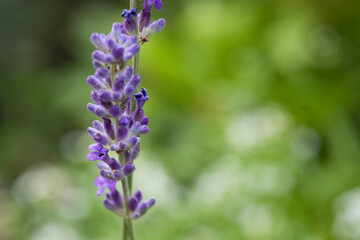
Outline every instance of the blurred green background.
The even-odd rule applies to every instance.
[[[151,132],[142,139],[142,150],[134,177],[135,187],[143,190],[146,198],[155,197],[158,203],[148,214],[135,223],[137,239],[156,240],[239,240],[355,240],[360,239],[360,33],[360,1],[324,0],[315,1],[255,0],[186,0],[178,1],[164,0],[164,9],[159,12],[154,10],[153,19],[164,17],[167,21],[166,28],[142,47],[140,67],[142,76],[142,86],[148,88],[150,100],[144,108],[150,118]],[[96,196],[93,182],[98,173],[96,166],[85,158],[90,139],[85,131],[95,117],[86,109],[91,88],[86,84],[86,77],[94,72],[90,56],[93,48],[88,38],[92,32],[109,33],[113,21],[121,21],[120,13],[129,5],[124,1],[77,0],[0,0],[0,7],[0,211],[0,240],[106,240],[121,239],[121,220],[102,207],[102,199]]]

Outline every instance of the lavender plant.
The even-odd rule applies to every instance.
[[[148,94],[145,88],[136,93],[141,81],[139,73],[139,58],[140,46],[148,41],[150,36],[162,30],[166,21],[162,18],[151,23],[151,11],[153,4],[157,10],[161,10],[162,6],[161,0],[144,0],[143,7],[139,15],[137,9],[137,0],[130,0],[130,10],[125,9],[121,15],[124,19],[123,22],[114,22],[111,31],[108,35],[95,33],[91,34],[91,42],[97,49],[92,54],[93,65],[96,69],[94,75],[87,77],[87,82],[94,90],[90,93],[94,103],[89,103],[86,107],[103,121],[95,120],[92,127],[87,128],[88,134],[97,142],[89,146],[90,153],[86,157],[91,161],[98,161],[99,175],[93,184],[98,187],[97,195],[101,196],[107,190],[103,204],[106,208],[123,218],[123,229],[122,240],[135,239],[132,221],[141,217],[155,204],[155,198],[143,201],[142,191],[138,190],[132,194],[132,179],[135,169],[135,160],[140,152],[141,135],[147,134],[150,130],[148,126],[149,118],[145,115],[143,107],[149,99]],[[109,157],[109,151],[115,151],[119,159]],[[127,64],[131,59],[133,64]]]

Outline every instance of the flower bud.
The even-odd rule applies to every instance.
[[[138,208],[138,211],[140,215],[144,214],[146,212],[148,205],[147,207],[147,203],[144,202],[140,204]]]
[[[132,210],[132,212],[136,210],[137,207],[139,202],[138,201],[136,198],[132,197],[131,197],[129,201],[129,208],[131,212]]]
[[[104,126],[103,125],[100,121],[96,120],[94,121],[93,122],[93,127],[97,130],[101,132],[105,132]]]
[[[116,48],[112,51],[112,55],[115,59],[120,60],[123,58],[124,54],[124,47],[118,47]]]
[[[127,128],[129,126],[130,122],[129,116],[125,115],[122,115],[118,122],[119,126],[119,127],[123,128]]]
[[[100,132],[94,128],[89,127],[87,130],[88,130],[88,134],[97,142],[102,145],[109,145],[110,143],[110,139],[105,135]]]
[[[139,85],[141,81],[141,76],[139,75],[134,75],[131,79],[128,84],[129,85],[133,86],[134,89],[136,89]]]
[[[120,170],[115,170],[113,174],[116,181],[117,180],[122,180],[123,179],[123,175]]]
[[[115,22],[112,27],[111,34],[119,41],[117,42],[121,42],[122,38],[123,29],[122,24],[123,23]]]
[[[110,138],[114,140],[115,138],[116,127],[115,126],[113,122],[108,118],[103,118],[104,126],[105,131]]]
[[[112,39],[110,38],[106,40],[106,43],[107,47],[111,50],[115,49],[117,45],[115,41]]]
[[[124,55],[124,60],[127,61],[130,59],[140,51],[140,46],[136,43],[134,43],[134,44],[127,48]]]
[[[125,91],[125,95],[128,97],[130,97],[133,93],[135,89],[131,86],[127,85],[129,86],[126,86]]]
[[[138,93],[134,95],[137,105],[137,109],[142,109],[146,101],[150,99],[149,98],[147,94],[147,90],[145,88],[141,88],[143,89]]]
[[[122,99],[122,94],[119,92],[114,92],[113,91],[112,96],[113,101],[118,102]]]
[[[98,68],[95,73],[95,76],[101,79],[104,79],[108,86],[111,87],[112,85],[110,75],[110,71],[104,67],[100,67],[102,68]]]
[[[165,19],[162,18],[160,19],[156,21],[155,21],[143,30],[145,36],[147,35],[149,36],[154,34],[160,31],[165,27],[165,23],[166,23]]]
[[[147,202],[147,207],[149,208],[153,206],[155,204],[156,200],[154,198],[150,198]]]
[[[127,142],[127,147],[130,148],[134,146],[135,145],[140,142],[140,138],[135,136],[131,137]]]
[[[150,130],[150,128],[148,126],[144,125],[142,126],[141,126],[138,132],[138,134],[144,135],[148,133]]]
[[[95,61],[102,62],[106,62],[107,56],[104,52],[98,50],[94,50],[96,51],[93,51],[92,55],[92,59]]]
[[[126,82],[130,80],[133,74],[133,67],[131,66],[127,66],[123,71],[121,74],[122,77],[123,75],[125,82]]]
[[[100,104],[100,100],[98,95],[98,91],[91,91],[91,97],[95,103]]]
[[[133,198],[134,197],[139,201],[137,202],[141,202],[143,195],[142,197],[142,192],[139,190],[138,190],[133,194]]]
[[[107,88],[106,87],[102,81],[94,76],[93,77],[92,75],[87,78],[87,83],[96,90],[99,90],[103,88]]]
[[[111,145],[110,150],[115,151],[122,151],[126,149],[127,148],[127,144],[122,141],[120,141],[116,144],[113,144]]]
[[[96,68],[100,68],[104,66],[104,64],[102,62],[94,61],[92,63],[95,69]]]
[[[106,37],[104,34],[99,35],[98,33],[93,33],[90,38],[91,41],[94,46],[99,49],[105,51],[103,50],[107,50],[106,49],[105,41],[104,41]]]
[[[111,211],[115,212],[119,209],[118,208],[113,202],[108,199],[106,199],[103,201],[103,205],[108,209]]]
[[[112,101],[112,93],[110,91],[103,89],[102,88],[99,92],[99,99],[102,101],[107,102]]]
[[[115,82],[113,87],[113,91],[118,92],[122,91],[124,89],[125,81],[125,77],[123,76],[119,76],[115,78]]]
[[[102,161],[101,161],[97,163],[97,167],[100,169],[98,170],[102,170],[111,171],[111,169],[109,165]]]
[[[121,16],[125,18],[124,21],[123,25],[125,30],[128,34],[132,34],[135,30],[136,28],[136,24],[134,18],[135,17],[136,17],[137,12],[137,8],[133,8],[135,9],[127,10],[125,8]]]
[[[133,114],[133,120],[136,121],[141,121],[143,119],[144,115],[144,110],[142,109],[136,109]]]
[[[138,23],[139,27],[139,31],[141,32],[143,28],[147,27],[148,25],[149,27],[150,21],[151,16],[150,11],[146,11],[142,10],[139,15],[138,17],[139,21]]]
[[[113,172],[111,170],[107,170],[101,169],[100,171],[100,175],[105,178],[112,179],[112,180],[114,179]]]
[[[129,163],[125,165],[123,169],[124,174],[127,176],[131,175],[134,171],[135,169],[135,168],[134,164],[130,163]]]
[[[103,67],[102,68],[98,68],[95,73],[95,76],[99,78],[105,79],[110,77],[110,73],[109,70]]]
[[[87,106],[88,110],[89,110],[94,114],[100,117],[105,117],[107,115],[107,111],[104,107],[90,103]]]
[[[110,107],[109,110],[110,115],[114,118],[119,118],[122,112],[121,108],[119,106],[115,105],[114,105]]]
[[[155,0],[155,8],[160,11],[161,10],[163,5],[161,0]]]
[[[140,120],[141,125],[148,125],[149,123],[149,119],[146,115],[145,117],[143,117],[141,121]]]

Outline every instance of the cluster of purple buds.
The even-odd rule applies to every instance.
[[[161,10],[162,6],[162,4],[161,0],[144,0],[144,5],[143,3],[144,8],[142,10],[138,15],[138,22],[139,32],[141,43],[144,43],[149,41],[149,36],[154,34],[160,31],[164,28],[165,24],[165,19],[161,18],[151,23],[151,9],[153,4],[155,3],[155,7],[157,10]]]
[[[91,93],[92,102],[86,106],[92,113],[101,118],[102,121],[94,120],[92,126],[87,129],[88,133],[96,143],[89,145],[90,152],[86,157],[91,161],[98,161],[99,176],[95,180],[94,185],[99,188],[96,194],[100,196],[108,189],[103,205],[110,210],[125,218],[140,218],[155,202],[154,198],[142,203],[142,193],[138,190],[132,196],[128,196],[128,206],[125,206],[124,196],[117,190],[116,185],[118,181],[123,181],[135,171],[134,161],[140,153],[140,137],[149,132],[149,118],[145,115],[143,107],[149,98],[145,87],[136,93],[141,81],[140,74],[135,74],[132,66],[127,66],[127,62],[140,51],[140,44],[151,35],[163,29],[165,25],[165,19],[160,19],[150,24],[150,11],[154,2],[156,9],[161,10],[162,4],[161,0],[144,0],[144,9],[137,15],[137,9],[125,10],[121,15],[125,21],[114,23],[111,31],[108,35],[95,33],[91,34],[91,41],[97,49],[92,54],[93,65],[96,69],[94,75],[87,77],[87,83],[94,89]],[[122,156],[121,162],[109,156],[109,151],[113,151]],[[132,215],[126,215],[125,207],[130,211]],[[139,29],[139,36],[135,35]]]

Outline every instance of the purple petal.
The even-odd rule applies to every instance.
[[[95,187],[100,187],[105,183],[105,179],[103,177],[99,176],[95,179],[94,183]]]
[[[88,154],[87,154],[86,158],[90,160],[91,161],[95,161],[99,160],[99,156],[97,152],[93,152]]]
[[[99,151],[104,147],[100,144],[94,143],[95,144],[91,144],[89,147],[89,150],[92,151]]]

